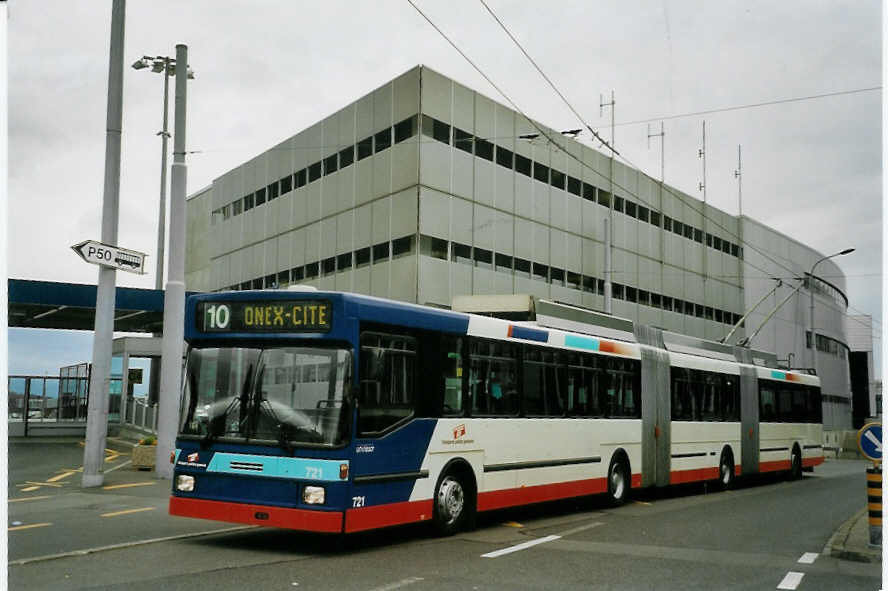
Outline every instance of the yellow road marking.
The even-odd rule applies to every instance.
[[[53,497],[52,495],[43,495],[45,496],[40,496],[26,497],[11,499],[8,500],[9,503],[36,500],[44,499]],[[23,489],[24,492],[28,489]],[[31,488],[36,488],[34,487],[28,487]]]
[[[110,490],[122,488],[137,487],[142,486],[146,486],[156,484],[153,482],[143,482],[139,483],[129,483],[116,485],[102,486],[103,490]]]
[[[639,501],[637,500],[633,503],[648,506],[649,506],[652,504],[648,502]]]
[[[507,527],[521,528],[525,526],[517,522],[513,521],[510,521],[500,524]]]
[[[59,480],[61,480],[68,477],[75,473],[75,471],[67,471],[61,474],[60,474],[48,479],[47,482],[55,482]]]
[[[34,528],[43,527],[53,525],[50,523],[37,523],[39,524],[34,524],[17,526],[8,528],[8,531],[15,531]]]
[[[56,488],[61,488],[64,483],[42,482],[25,481],[26,484],[38,487],[44,486],[48,486]]]
[[[112,517],[122,515],[155,510],[154,506],[145,508],[125,510],[103,514],[99,516],[103,517]]]
[[[39,489],[41,487],[37,486],[29,486],[31,487],[24,488],[23,487],[22,492],[31,492]]]

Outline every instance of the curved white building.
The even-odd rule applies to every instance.
[[[749,334],[802,280],[806,283],[760,330],[752,346],[774,352],[791,367],[816,368],[823,382],[825,429],[851,428],[851,405],[845,320],[847,307],[844,276],[832,259],[817,264],[814,281],[807,280],[810,269],[823,255],[748,217],[727,214],[545,126],[423,66],[418,66],[213,181],[212,185],[190,196],[188,203],[186,281],[188,290],[252,289],[300,283],[447,307],[456,295],[524,293],[604,311],[606,279],[605,219],[612,231],[612,314],[705,339],[722,339],[741,316],[777,284],[771,277],[784,278],[784,284],[749,317],[730,342]],[[816,349],[810,348],[810,286],[814,288]]]

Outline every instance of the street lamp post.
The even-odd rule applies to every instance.
[[[824,261],[835,257],[849,254],[855,251],[855,248],[848,248],[837,253],[823,257],[818,260],[812,265],[809,275],[810,311],[810,315],[812,364],[815,374],[818,374],[817,365],[816,339],[815,330],[814,301],[814,272],[816,267]]]
[[[176,59],[165,56],[144,56],[132,64],[132,68],[139,70],[150,68],[151,73],[164,73],[163,127],[162,131],[158,132],[162,139],[161,174],[158,225],[157,255],[155,289],[159,290],[163,289],[163,280],[165,255],[166,186],[168,142],[170,135],[168,131],[168,109],[169,77],[175,75],[175,69]],[[188,79],[194,79],[193,73],[189,67],[187,73]]]
[[[137,70],[148,69],[154,73],[164,73],[164,90],[162,130],[156,134],[161,136],[162,142],[162,149],[158,222],[157,251],[155,290],[163,290],[164,284],[166,210],[167,162],[169,132],[168,125],[169,77],[176,74],[176,60],[167,56],[144,56],[132,64],[132,68]],[[159,371],[158,358],[152,358],[151,362],[149,380],[149,402],[156,402],[158,397]],[[192,80],[195,76],[189,66],[187,70],[187,78]],[[160,332],[155,334],[156,338],[161,336]]]

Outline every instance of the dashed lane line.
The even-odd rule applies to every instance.
[[[382,586],[371,589],[371,591],[393,591],[424,580],[424,578],[420,577],[410,577]]]
[[[799,558],[797,562],[803,564],[813,564],[819,555],[818,553],[806,552]]]
[[[111,490],[125,488],[154,485],[156,482],[140,482],[136,483],[128,483],[113,485],[103,486],[102,489],[105,490]]]
[[[130,514],[148,511],[152,511],[156,509],[155,507],[147,507],[143,508],[124,510],[102,514],[99,516],[104,518]]]
[[[519,551],[541,544],[561,539],[561,536],[557,535],[550,535],[545,537],[533,540],[502,549],[480,555],[483,558],[494,558]]]
[[[44,527],[53,525],[51,523],[39,523],[35,524],[24,525],[9,527],[7,531],[17,531],[30,529]]]
[[[794,591],[799,585],[804,577],[804,573],[790,571],[777,586],[778,590]]]

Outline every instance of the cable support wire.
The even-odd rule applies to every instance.
[[[752,250],[782,269],[794,274],[795,271],[755,245],[744,241],[736,234],[706,214],[704,209],[699,209],[675,192],[664,183],[658,183],[669,194],[698,214],[705,220],[709,221],[726,234]],[[588,126],[582,118],[564,96],[544,73],[512,34],[484,1],[479,0],[543,77],[555,90],[558,95],[578,118]],[[616,187],[645,205],[651,210],[664,214],[661,210],[654,208],[651,203],[646,201],[626,187],[624,187],[612,179],[608,179],[571,153],[565,150],[565,154],[576,161],[583,167],[592,171],[604,180],[608,180]],[[408,0],[445,39],[486,79],[490,81],[489,77],[483,72],[426,16],[413,4],[412,0]],[[539,125],[524,114],[511,99],[497,86],[491,82],[492,86],[530,122],[539,132],[551,142],[557,144]],[[624,155],[616,153],[623,161],[653,182],[657,183],[654,178],[647,174]],[[743,262],[752,268],[767,274],[767,271],[750,263],[744,257]],[[774,102],[792,102],[788,99]],[[828,94],[810,97],[819,98]],[[864,89],[856,91],[870,90],[874,89]]]

